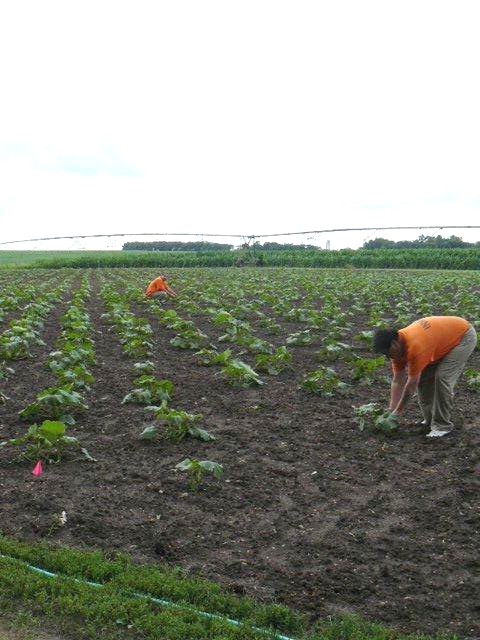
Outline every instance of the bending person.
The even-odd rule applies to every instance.
[[[374,337],[374,350],[383,354],[391,359],[393,375],[389,408],[392,416],[397,417],[401,415],[412,396],[417,392],[419,404],[423,414],[423,424],[431,429],[427,437],[443,437],[453,430],[451,418],[453,403],[454,388],[469,357],[474,350],[477,343],[477,337],[474,327],[463,318],[452,316],[432,316],[420,319],[402,329],[384,329],[376,331]]]

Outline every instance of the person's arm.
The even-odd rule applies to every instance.
[[[177,297],[177,295],[166,283],[166,290],[165,290],[168,295],[172,297]]]
[[[417,390],[419,382],[420,375],[411,377],[409,376],[404,387],[400,398],[396,406],[393,408],[392,413],[393,416],[397,416],[401,415],[404,409]]]
[[[403,369],[395,373],[391,385],[391,395],[390,399],[389,410],[392,411],[396,408],[402,396],[405,385],[407,381],[407,376],[406,371],[407,370]]]

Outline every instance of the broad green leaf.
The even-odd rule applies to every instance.
[[[141,433],[139,437],[140,439],[147,440],[153,440],[157,437],[158,433],[158,428],[154,425],[150,425],[145,428]]]
[[[38,431],[41,435],[49,439],[53,438],[57,438],[64,435],[66,430],[66,426],[62,422],[58,421],[45,420],[40,427]]]

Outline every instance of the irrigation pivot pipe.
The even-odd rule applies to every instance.
[[[442,230],[447,229],[480,229],[480,225],[462,225],[458,226],[448,225],[444,226],[435,225],[433,226],[400,226],[378,227],[346,228],[338,228],[304,231],[298,231],[281,233],[261,234],[235,234],[213,233],[187,233],[183,232],[179,233],[127,233],[95,234],[63,236],[58,236],[5,241],[0,242],[0,245],[6,245],[18,243],[47,241],[51,240],[70,239],[75,239],[121,237],[154,236],[163,237],[167,236],[206,237],[214,237],[237,238],[254,240],[260,238],[329,233],[355,231],[372,231],[430,229]]]

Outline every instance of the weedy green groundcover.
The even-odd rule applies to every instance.
[[[240,598],[223,591],[213,583],[186,577],[179,569],[137,566],[124,554],[108,560],[99,552],[88,552],[23,543],[0,535],[0,604],[5,615],[14,613],[20,608],[30,607],[32,620],[45,620],[48,626],[79,640],[138,638],[156,640],[160,637],[172,640],[257,640],[261,638],[303,640],[430,640],[425,636],[406,636],[354,617],[346,617],[310,625],[305,617],[279,604],[262,605],[249,598]],[[31,568],[37,568],[56,574],[55,578],[44,576]]]

